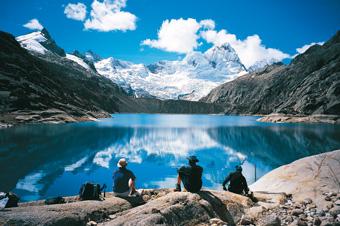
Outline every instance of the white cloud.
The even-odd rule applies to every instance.
[[[272,48],[268,48],[262,44],[262,41],[258,35],[254,35],[250,36],[243,40],[237,39],[236,35],[228,33],[223,29],[219,31],[214,30],[202,31],[200,36],[205,39],[209,43],[216,45],[221,45],[225,43],[229,43],[235,50],[239,57],[241,61],[247,68],[253,65],[257,62],[261,61],[272,62],[276,62],[281,61],[286,58],[290,58],[289,54],[287,54],[277,49]]]
[[[25,27],[32,30],[42,30],[43,28],[43,27],[39,21],[37,20],[39,19],[31,19],[30,21],[23,25],[23,27]]]
[[[309,44],[307,44],[301,47],[296,49],[297,53],[300,54],[304,53],[306,51],[312,46],[317,45],[315,44],[319,45],[323,45],[325,43],[323,42],[316,42],[318,43],[313,42]]]
[[[213,20],[209,19],[204,19],[206,20],[201,20],[199,24],[204,28],[209,29],[215,29],[215,22]]]
[[[191,18],[187,19],[179,18],[181,19],[164,20],[158,32],[158,38],[154,40],[148,39],[144,40],[141,44],[171,52],[186,53],[193,51],[200,45],[199,39],[202,38],[207,42],[217,46],[228,43],[234,48],[241,61],[247,68],[260,61],[270,62],[271,63],[281,61],[286,58],[290,58],[289,55],[277,49],[272,48],[268,48],[262,44],[261,38],[257,35],[248,36],[245,40],[237,39],[236,35],[228,33],[225,29],[218,31],[215,30],[215,22],[210,19],[201,20],[199,22]]]
[[[82,4],[84,3],[79,3],[75,4],[69,3],[65,8],[64,12],[67,18],[76,20],[83,21],[85,19],[87,11],[86,10],[86,5]]]
[[[122,8],[126,7],[126,0],[105,0],[102,2],[94,0],[91,6],[92,7],[90,15],[90,18],[85,21],[84,25],[85,29],[90,29],[108,32],[106,31],[120,30],[124,31],[131,30],[136,30],[136,24],[137,18],[134,14],[125,11],[121,11]]]
[[[203,20],[201,24],[194,19],[191,18],[187,19],[179,18],[181,19],[174,19],[168,20],[164,20],[158,33],[158,39],[155,40],[147,39],[141,42],[142,45],[147,45],[151,47],[161,49],[169,52],[186,53],[191,52],[199,46],[198,41],[199,37],[198,32],[200,28],[204,26],[206,28],[210,27],[214,27],[214,24],[212,20]]]

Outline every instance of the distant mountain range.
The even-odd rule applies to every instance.
[[[304,53],[295,57],[289,65],[277,64],[266,67],[259,71],[242,76],[232,81],[219,86],[211,91],[207,96],[201,99],[201,101],[220,104],[224,107],[224,112],[228,114],[268,114],[273,113],[296,114],[308,115],[315,114],[333,114],[340,115],[340,30],[328,41],[322,45],[315,45],[310,48]]]
[[[62,48],[58,47],[45,28],[40,31],[17,37],[16,40],[20,43],[22,47],[41,58],[48,58],[52,55],[57,55],[68,59],[80,65],[85,69],[104,76],[110,79],[121,87],[127,92],[137,97],[153,97],[163,99],[174,99],[197,100],[208,94],[215,87],[223,83],[234,79],[239,76],[247,73],[247,70],[241,62],[234,49],[228,44],[212,47],[204,53],[198,52],[192,52],[186,55],[183,60],[173,61],[162,61],[149,65],[137,64],[113,58],[102,59],[94,53],[89,51],[84,53],[77,51],[66,55]]]
[[[0,32],[0,123],[8,123],[33,122],[51,122],[88,120],[103,117],[109,117],[109,113],[120,112],[172,113],[216,113],[221,112],[221,108],[213,104],[185,101],[176,101],[172,100],[162,101],[157,99],[143,98],[137,99],[131,95],[111,80],[97,73],[92,61],[97,57],[93,54],[87,53],[84,57],[76,52],[72,54],[66,54],[62,48],[58,47],[45,28],[40,32],[35,32],[25,36],[17,37],[18,42],[10,33]]]

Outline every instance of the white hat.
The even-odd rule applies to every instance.
[[[125,158],[122,158],[118,161],[117,166],[120,167],[125,167],[127,164],[127,162]]]

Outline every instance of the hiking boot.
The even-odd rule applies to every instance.
[[[181,185],[180,184],[176,184],[176,187],[174,191],[176,192],[176,191],[180,192],[181,190]]]
[[[134,190],[130,192],[129,196],[132,197],[139,197],[140,195],[138,191],[136,190]]]

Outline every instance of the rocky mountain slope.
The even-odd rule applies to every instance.
[[[65,204],[45,205],[44,200],[26,203],[19,203],[19,207],[9,208],[0,213],[0,224],[7,225],[132,225],[198,225],[203,226],[214,225],[218,226],[227,225],[255,225],[266,226],[295,225],[339,225],[340,219],[340,195],[337,174],[330,177],[325,174],[331,169],[338,173],[339,169],[338,159],[340,150],[306,158],[274,170],[254,184],[251,189],[260,191],[253,192],[258,201],[254,202],[249,198],[226,191],[204,190],[197,193],[183,192],[175,192],[171,189],[149,189],[141,190],[142,197],[114,198],[111,193],[107,193],[104,201],[80,201],[75,197],[65,197]],[[306,189],[306,182],[302,175],[307,175],[308,191],[305,195],[302,191]],[[284,190],[288,193],[279,192]]]
[[[47,121],[51,122],[87,120],[102,117],[109,117],[109,113],[120,112],[144,112],[161,113],[165,112],[180,113],[216,113],[221,110],[212,105],[204,103],[162,101],[154,99],[137,99],[128,95],[122,88],[109,79],[96,73],[92,67],[86,67],[77,61],[81,61],[87,65],[84,60],[74,55],[65,54],[63,50],[55,44],[46,30],[28,35],[33,37],[18,37],[17,39],[31,51],[28,52],[22,48],[12,35],[4,32],[0,32],[0,104],[1,122],[12,123],[36,121],[40,122]]]
[[[205,97],[200,100],[211,103],[217,103],[223,105],[225,114],[267,114],[274,113],[311,115],[312,114],[340,114],[340,31],[338,31],[335,36],[323,45],[315,45],[310,48],[304,53],[295,57],[289,65],[274,64],[259,72],[246,75],[224,84],[214,89]]]

